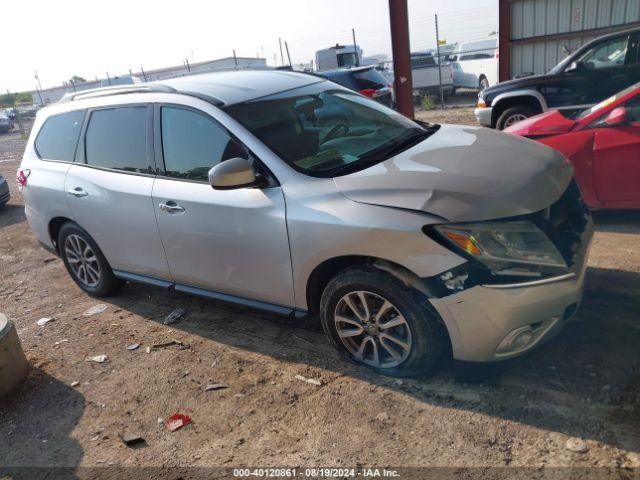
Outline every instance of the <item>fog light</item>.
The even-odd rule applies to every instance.
[[[460,291],[464,289],[464,284],[468,278],[468,274],[461,274],[455,275],[450,271],[440,276],[441,281],[442,281],[447,289],[456,291]]]
[[[502,341],[499,345],[496,350],[497,353],[506,353],[519,351],[529,346],[534,337],[534,332],[531,326],[524,326],[509,333]]]

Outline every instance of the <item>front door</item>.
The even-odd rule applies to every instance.
[[[594,146],[594,172],[597,194],[604,207],[640,207],[640,94],[626,103],[628,124],[618,127],[603,127],[596,130]]]
[[[208,183],[208,170],[222,161],[235,157],[252,158],[245,147],[237,141],[218,123],[205,113],[189,108],[166,105],[158,108],[156,131],[161,131],[161,145],[156,144],[156,152],[161,154],[164,165],[164,175],[158,175],[153,190],[153,202],[161,236],[166,252],[171,274],[179,290],[193,291],[193,287],[227,295],[260,301],[278,306],[293,306],[293,283],[283,193],[278,185],[267,188],[244,188],[233,190],[214,190]]]
[[[114,270],[166,280],[170,279],[166,258],[159,236],[151,196],[154,179],[152,164],[152,143],[150,139],[152,111],[150,107],[140,105],[92,110],[90,114],[84,137],[79,146],[78,162],[70,166],[65,179],[65,192],[75,221],[92,236]]]

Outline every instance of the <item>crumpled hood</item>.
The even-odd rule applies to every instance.
[[[524,120],[513,125],[505,129],[504,132],[512,133],[517,135],[528,136],[557,135],[568,132],[576,125],[575,121],[567,118],[557,110],[553,110]]]
[[[394,157],[364,170],[334,179],[338,189],[348,198],[357,202],[422,211],[436,215],[453,222],[478,221],[508,217],[542,210],[558,199],[567,187],[572,177],[573,168],[560,154],[549,148],[533,141],[487,129],[465,126],[443,125],[439,130],[421,143]]]

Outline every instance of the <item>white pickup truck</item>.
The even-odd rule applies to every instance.
[[[414,95],[439,95],[440,77],[439,79],[438,65],[432,53],[411,53],[411,61],[413,88]],[[444,63],[440,66],[441,70],[443,91],[446,96],[454,93],[453,72],[452,65],[448,63]],[[393,64],[388,64],[387,69],[382,72],[390,81],[394,81],[393,74]]]

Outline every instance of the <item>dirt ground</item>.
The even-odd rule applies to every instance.
[[[518,473],[531,478],[640,478],[640,212],[609,212],[597,214],[597,231],[590,257],[585,299],[576,317],[555,340],[520,359],[501,365],[484,383],[456,383],[452,361],[445,358],[430,378],[401,381],[382,377],[340,359],[317,330],[304,330],[260,313],[150,287],[127,284],[118,296],[97,300],[84,294],[69,278],[60,259],[40,248],[27,228],[21,199],[13,180],[24,145],[16,133],[0,135],[0,172],[10,179],[13,198],[0,213],[0,309],[14,321],[33,370],[24,384],[10,397],[0,402],[0,478],[58,478],[43,470],[11,469],[15,467],[69,467],[63,471],[75,478],[125,478],[141,471],[144,478],[195,478],[195,470],[179,470],[194,465],[205,479],[233,475],[217,467],[431,467],[435,470],[407,470],[405,478],[441,478],[451,476],[506,478]],[[473,123],[469,107],[418,113],[421,119]],[[177,412],[190,415],[192,423],[173,433],[160,422]],[[125,431],[142,436],[146,442],[138,448],[127,448],[118,436]],[[176,324],[165,326],[162,319],[175,308],[186,308],[186,316]],[[582,454],[567,448],[567,441],[576,438],[585,442]],[[101,303],[107,309],[89,317],[82,313]],[[228,389],[205,391],[207,384],[227,383]],[[86,362],[86,358],[107,354],[105,363]],[[296,375],[321,381],[320,386],[300,381]],[[35,324],[42,316],[55,318],[42,327]],[[175,345],[147,349],[174,341]],[[147,471],[128,467],[154,467]],[[140,348],[128,350],[136,342]]]

